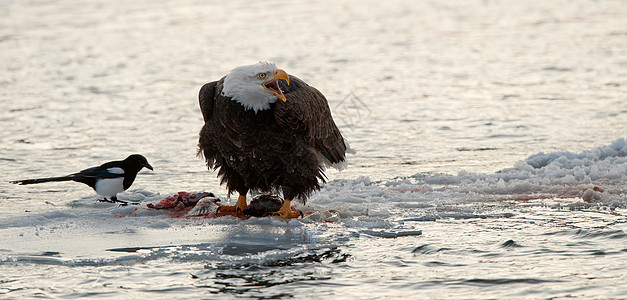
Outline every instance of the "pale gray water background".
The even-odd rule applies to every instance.
[[[627,298],[626,156],[620,151],[609,160],[583,151],[620,143],[627,134],[627,3],[623,1],[325,1],[298,3],[277,1],[0,1],[0,198],[0,298],[74,298],[79,297],[146,298],[420,298]],[[321,90],[328,98],[337,123],[357,153],[349,156],[350,166],[343,172],[328,170],[329,184],[312,198],[309,207],[322,215],[299,221],[213,219],[168,219],[144,206],[178,191],[210,191],[225,196],[215,177],[195,155],[198,131],[202,125],[196,94],[203,83],[219,79],[233,67],[268,60]],[[145,154],[156,171],[142,171],[132,188],[120,198],[143,201],[138,212],[96,202],[92,190],[80,184],[62,183],[24,187],[8,184],[10,180],[70,173],[114,159],[121,159],[132,153]],[[520,166],[530,154],[560,152],[581,153],[592,162],[585,177],[563,166],[541,176]],[[509,187],[508,168],[516,166],[534,174]],[[584,190],[602,186],[599,202],[582,203]],[[581,165],[579,158],[568,158],[564,164]]]

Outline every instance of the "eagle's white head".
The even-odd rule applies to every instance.
[[[277,68],[274,63],[260,62],[256,64],[237,67],[229,72],[224,80],[222,94],[241,104],[246,110],[251,109],[256,112],[270,108],[270,104],[276,102],[278,98],[283,101],[287,100],[279,87],[278,80],[283,78],[289,85],[289,78],[286,72]]]

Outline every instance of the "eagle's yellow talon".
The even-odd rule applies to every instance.
[[[216,212],[219,213],[233,213],[233,212],[237,214],[241,213],[243,210],[247,208],[246,200],[246,196],[244,195],[240,195],[235,205],[232,206],[228,205],[222,205],[218,208]]]
[[[272,215],[285,219],[291,219],[296,218],[304,216],[303,215],[302,211],[298,210],[296,211],[292,210],[291,205],[291,200],[287,199],[286,199],[283,204],[281,208],[276,212]]]

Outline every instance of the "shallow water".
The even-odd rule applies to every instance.
[[[26,1],[0,3],[0,104],[0,201],[4,207],[0,220],[0,297],[5,298],[147,297],[254,298],[626,298],[627,214],[627,8],[622,1],[526,1],[522,2],[464,1],[441,3],[437,1],[321,1],[296,5],[280,1],[265,2],[141,1]],[[196,100],[201,84],[220,78],[233,67],[266,59],[320,89],[328,97],[335,119],[356,152],[345,171],[328,170],[329,182],[301,209],[315,212],[301,220],[172,218],[167,212],[151,210],[145,207],[179,191],[212,191],[224,198],[224,189],[194,154],[202,120]],[[27,186],[10,185],[9,180],[69,173],[110,160],[123,158],[131,153],[143,153],[156,170],[141,172],[132,188],[119,198],[141,202],[140,206],[119,207],[94,201],[98,198],[84,185],[67,183]]]

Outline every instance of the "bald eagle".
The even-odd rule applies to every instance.
[[[246,196],[248,191],[282,193],[285,200],[277,215],[283,218],[295,218],[302,214],[291,210],[291,200],[298,199],[304,203],[313,191],[320,189],[319,182],[325,182],[326,177],[324,171],[326,167],[342,165],[345,160],[347,145],[333,119],[326,99],[321,92],[294,76],[290,75],[272,63],[261,62],[256,64],[237,67],[220,80],[204,84],[199,93],[199,102],[204,121],[204,125],[200,132],[198,153],[204,157],[209,169],[217,170],[222,184],[226,184],[229,195],[237,191],[239,195],[235,206],[224,206],[221,210],[242,211],[247,207]]]

